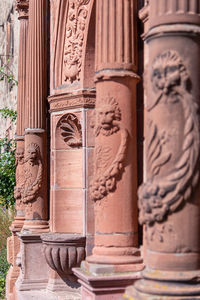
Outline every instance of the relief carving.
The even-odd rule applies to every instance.
[[[14,189],[14,197],[16,200],[16,209],[20,209],[22,205],[22,199],[21,194],[23,189],[24,181],[24,149],[22,148],[17,148],[16,151],[15,155],[16,161],[16,185]]]
[[[73,147],[81,147],[82,145],[82,136],[81,125],[76,115],[72,114],[68,114],[60,121],[60,125],[61,135],[63,139],[67,144],[68,146]]]
[[[29,2],[29,0],[17,0],[16,3],[16,8],[19,14],[19,17],[21,18],[25,17],[23,18],[28,18]]]
[[[88,5],[91,0],[69,0],[69,7],[67,21],[66,26],[66,30],[64,50],[64,81],[68,81],[72,82],[80,79],[79,74],[81,70],[82,60],[82,54],[83,46],[85,35],[84,33],[88,15]]]
[[[159,129],[159,125],[150,120],[149,133],[149,137],[147,141],[147,163],[148,167],[151,171],[151,178],[139,188],[138,194],[139,198],[140,218],[140,222],[152,225],[156,222],[160,222],[164,221],[168,214],[172,213],[189,199],[199,180],[198,163],[199,165],[199,124],[198,107],[191,93],[191,88],[190,79],[186,69],[178,53],[170,50],[171,51],[165,51],[156,57],[153,63],[152,68],[151,80],[153,88],[153,93],[155,96],[148,108],[149,115],[158,105],[166,108],[172,111],[175,103],[182,106],[183,114],[183,136],[179,138],[181,145],[180,154],[177,159],[177,163],[172,163],[165,167],[172,160],[173,156],[167,142],[168,138],[173,139],[175,144],[177,139],[175,135],[168,133],[171,132],[170,123],[170,119],[164,137],[165,135],[165,151],[163,151],[163,132]],[[164,165],[165,169],[164,175],[158,174],[162,169]]]
[[[90,188],[90,192],[92,200],[95,201],[100,200],[106,196],[111,192],[115,192],[117,181],[120,180],[122,174],[124,170],[124,163],[126,151],[127,150],[128,134],[127,130],[120,128],[119,120],[121,122],[121,112],[117,102],[114,98],[110,97],[105,98],[107,99],[102,99],[102,106],[96,110],[95,119],[95,123],[91,125],[95,130],[95,136],[97,137],[101,134],[108,137],[120,131],[120,144],[119,149],[113,161],[110,163],[112,156],[112,147],[100,146],[96,147],[95,152],[96,169],[94,181],[92,183]]]
[[[164,237],[166,237],[166,235],[173,234],[173,229],[172,225],[163,224],[159,227],[161,228],[158,228],[155,226],[146,227],[146,232],[148,237],[147,240],[148,243],[148,239],[149,240],[153,242],[154,241],[160,241],[158,242],[163,243],[164,241]]]
[[[24,169],[25,171],[25,178],[22,193],[22,199],[24,203],[28,203],[34,200],[36,197],[41,187],[42,183],[43,168],[41,156],[40,151],[40,149],[38,145],[34,143],[30,143],[32,144],[29,144],[26,150],[25,165]]]
[[[116,132],[120,129],[119,125],[119,121],[121,121],[121,111],[116,100],[112,97],[108,97],[104,99],[101,99],[102,103],[101,107],[97,108],[95,112],[94,121],[92,125],[91,123],[92,128],[93,126],[95,131],[95,136],[97,137],[100,133],[106,136],[109,136]]]

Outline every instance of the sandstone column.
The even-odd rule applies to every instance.
[[[126,292],[127,299],[199,299],[200,293],[199,277],[200,271],[200,244],[199,240],[200,226],[199,150],[200,143],[199,120],[199,84],[200,76],[199,72],[200,64],[199,49],[200,19],[199,0],[190,1],[182,0],[171,1],[167,0],[163,1],[150,0],[150,8],[149,21],[150,29],[146,36],[149,52],[149,66],[146,70],[147,110],[145,123],[146,129],[145,165],[146,180],[138,190],[140,214],[139,219],[141,224],[145,224],[146,253],[145,258],[146,268],[143,274],[143,279],[135,283],[134,287],[128,288]]]
[[[139,78],[137,74],[136,19],[136,1],[132,0],[126,1],[119,0],[115,1],[98,0],[96,10],[96,89],[97,93],[96,106],[96,112],[93,124],[95,135],[94,179],[90,187],[90,196],[95,203],[95,245],[92,256],[87,257],[83,267],[93,274],[111,273],[142,270],[142,261],[138,247],[137,200],[137,164],[136,113],[136,86]],[[123,289],[118,277],[118,291],[115,292],[117,298]],[[82,287],[82,297],[89,293],[89,288]],[[82,283],[85,287],[86,278],[79,273],[78,275]],[[112,288],[107,290],[107,294],[111,293]],[[101,280],[102,288],[104,284]]]
[[[42,253],[42,242],[40,237],[42,232],[48,232],[47,188],[47,158],[46,135],[46,95],[47,97],[46,84],[47,77],[46,70],[46,36],[47,0],[29,0],[29,23],[27,53],[27,78],[25,128],[25,147],[24,170],[24,180],[21,194],[23,202],[25,206],[25,221],[22,230],[18,235],[20,239],[20,253],[18,257],[18,263],[21,268],[20,275],[16,283],[16,293],[15,298],[20,299],[24,297],[24,291],[43,289],[47,286],[49,268]]]
[[[25,173],[24,188],[22,194],[22,198],[26,208],[25,221],[23,229],[29,229],[33,231],[43,232],[48,230],[48,225],[47,218],[48,214],[47,209],[47,170],[46,159],[47,155],[46,140],[46,98],[47,94],[46,87],[46,82],[47,78],[46,71],[46,8],[46,0],[29,0],[29,11],[31,16],[29,20],[28,51],[27,63],[28,67],[27,71],[28,75],[27,102],[27,108],[25,136]]]
[[[6,281],[7,289],[7,298],[12,299],[13,287],[19,275],[19,269],[16,263],[16,257],[20,247],[20,243],[18,238],[16,234],[21,231],[24,221],[24,203],[22,202],[21,193],[24,177],[24,127],[25,105],[26,73],[26,62],[27,44],[28,22],[28,1],[24,0],[17,0],[17,9],[19,13],[20,28],[19,43],[19,49],[18,72],[18,87],[17,110],[17,132],[16,141],[17,145],[16,154],[16,185],[15,189],[14,194],[16,201],[16,216],[10,228],[12,236],[8,238],[8,243],[7,247],[8,253],[8,261],[11,265],[10,269],[8,273]]]

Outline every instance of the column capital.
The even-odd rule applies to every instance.
[[[29,4],[29,0],[17,0],[16,3],[16,10],[18,11],[19,15],[19,17],[17,18],[22,19],[26,19],[28,18]]]

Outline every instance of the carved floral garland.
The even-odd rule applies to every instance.
[[[109,193],[114,191],[116,187],[117,179],[121,174],[122,173],[124,168],[123,164],[127,147],[128,133],[126,129],[122,129],[121,132],[121,142],[120,147],[115,159],[112,163],[111,165],[105,172],[102,176],[96,178],[93,183],[91,187],[91,199],[95,201],[100,200],[109,194]]]
[[[189,78],[185,68],[177,52],[173,51],[166,51],[157,56],[153,64],[153,69],[152,78],[153,86],[156,92],[160,91],[159,96],[148,110],[152,110],[164,97],[171,103],[179,101],[182,103],[184,114],[184,140],[179,161],[176,164],[170,174],[164,177],[156,177],[161,167],[169,161],[171,157],[171,153],[163,153],[157,127],[151,120],[148,145],[148,161],[151,167],[153,177],[141,186],[138,190],[140,214],[140,223],[152,224],[155,222],[162,222],[168,214],[174,212],[182,204],[190,198],[193,190],[197,184],[199,179],[199,148],[200,144],[199,129],[198,107],[188,88],[188,84]],[[161,80],[162,74],[166,74],[170,72],[165,80]],[[149,158],[154,156],[155,159],[153,161]],[[161,163],[154,164],[159,159]],[[163,73],[161,69],[166,69]]]
[[[120,130],[121,136],[121,141],[119,149],[115,158],[111,164],[106,170],[103,175],[96,175],[94,180],[90,188],[91,197],[93,201],[100,200],[116,189],[116,185],[118,180],[119,180],[124,169],[124,163],[126,151],[127,150],[128,132],[126,129],[121,129],[119,123],[121,120],[121,111],[115,98],[108,96],[108,97],[101,99],[101,105],[96,111],[96,116],[91,125],[94,129],[96,138],[100,134],[108,138]],[[96,160],[96,164],[101,166],[105,167],[109,164],[110,152],[111,148],[99,146],[100,147],[96,147],[96,151],[99,157]]]

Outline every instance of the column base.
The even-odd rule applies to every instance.
[[[36,233],[45,233],[49,232],[49,222],[44,220],[25,220],[24,223],[22,230],[24,232],[26,231]]]
[[[100,273],[98,275],[93,273],[89,273],[84,267],[84,261],[81,268],[77,268],[73,269],[74,273],[78,277],[78,281],[81,285],[81,299],[94,300],[108,300],[110,299],[117,300],[121,298],[127,286],[140,278],[140,272],[132,273],[123,273],[119,274],[110,272],[106,274],[107,269],[103,270],[104,266],[101,266],[101,270],[94,265],[93,268],[97,268],[95,271]]]
[[[200,274],[200,270],[194,271],[181,271],[177,272],[167,271],[162,271],[150,269],[146,269],[142,274],[143,279],[137,281],[134,285],[127,288],[124,295],[124,299],[139,300],[144,300],[148,299],[157,300],[170,300],[174,299],[178,300],[185,299],[189,300],[196,299],[200,299],[200,279],[199,281]]]
[[[18,256],[18,264],[20,267],[20,274],[16,282],[16,291],[23,291],[30,290],[45,289],[48,283],[49,267],[46,262],[45,258],[42,251],[42,241],[39,234],[35,234],[27,232],[22,232],[18,234],[20,241],[20,252]]]

